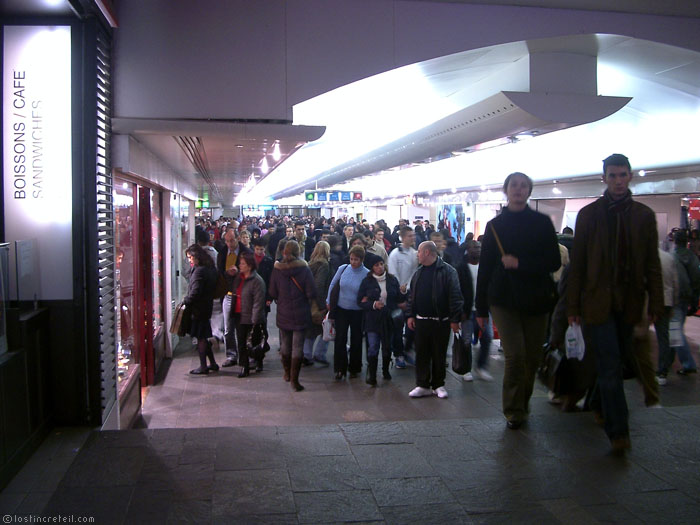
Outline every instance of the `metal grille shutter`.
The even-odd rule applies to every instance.
[[[101,30],[97,30],[97,72],[96,82],[97,98],[97,152],[96,165],[97,245],[99,313],[99,334],[101,377],[101,405],[103,422],[117,401],[116,365],[115,294],[115,267],[113,181],[111,161],[111,114],[112,102],[111,79],[111,38]]]

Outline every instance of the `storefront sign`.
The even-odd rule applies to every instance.
[[[689,199],[688,204],[688,215],[690,219],[700,220],[700,199]]]
[[[39,299],[53,300],[73,298],[72,231],[71,52],[71,30],[69,26],[4,26],[3,85],[3,127],[4,205],[5,237],[8,242],[26,239],[37,239],[40,272]],[[33,299],[24,295],[20,287],[20,299]]]

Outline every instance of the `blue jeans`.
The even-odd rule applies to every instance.
[[[477,357],[476,368],[485,370],[488,369],[488,362],[491,343],[493,339],[493,327],[491,315],[489,315],[487,326],[480,332],[480,349]],[[469,342],[473,342],[473,334],[478,334],[480,331],[476,318],[476,311],[472,310],[470,319],[461,322],[462,333],[464,340]]]
[[[632,344],[633,326],[623,322],[620,316],[612,315],[605,323],[593,325],[584,325],[583,329],[586,341],[590,343],[595,354],[601,405],[606,433],[610,439],[625,437],[629,436],[628,417],[628,410],[623,385],[623,365],[624,355],[632,357]]]
[[[377,332],[367,332],[367,355],[368,359],[371,357],[378,357],[381,343],[381,335]]]
[[[326,354],[328,346],[328,342],[323,340],[322,336],[320,335],[314,338],[305,338],[303,350],[303,354],[306,359],[311,360],[315,357],[321,360],[326,360]],[[314,353],[314,346],[316,343],[316,350]]]
[[[684,324],[685,324],[688,307],[686,304],[681,304],[672,308],[673,309],[670,322],[680,322],[681,334],[682,342],[681,346],[675,348],[678,355],[678,357],[683,369],[688,370],[696,369],[696,364],[692,356],[684,331]]]
[[[669,337],[669,323],[672,311],[672,307],[664,307],[664,315],[657,320],[654,324],[658,347],[658,363],[657,374],[667,374],[670,367],[673,362],[675,355],[674,350],[670,348]]]

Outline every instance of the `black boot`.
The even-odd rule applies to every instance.
[[[377,382],[376,375],[378,364],[378,359],[377,355],[372,357],[368,357],[368,361],[366,377],[366,383],[372,386],[376,386]]]
[[[292,389],[298,392],[304,390],[304,388],[299,382],[299,375],[302,364],[302,358],[291,358],[291,373],[290,380]]]
[[[208,343],[206,339],[202,339],[197,341],[197,348],[199,356],[200,363],[199,367],[190,371],[190,374],[195,375],[206,375],[210,372],[207,366],[207,353]]]
[[[290,356],[288,355],[281,354],[281,360],[283,365],[284,373],[284,379],[287,383],[288,382],[290,381],[290,377],[291,361]]]
[[[248,349],[244,344],[243,347],[239,349],[239,358],[238,360],[240,364],[242,369],[238,375],[239,378],[243,378],[249,376],[249,368]]]
[[[383,355],[382,358],[382,371],[383,379],[386,380],[390,380],[393,378],[392,377],[389,372],[389,368],[391,361],[391,356],[389,355]]]
[[[219,370],[219,367],[215,360],[211,342],[208,339],[207,344],[206,355],[209,359],[209,363],[208,370],[215,372]]]

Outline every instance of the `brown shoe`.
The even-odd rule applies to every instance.
[[[631,445],[629,437],[619,437],[611,439],[611,444],[612,452],[618,454],[622,454],[627,450],[631,448]]]

